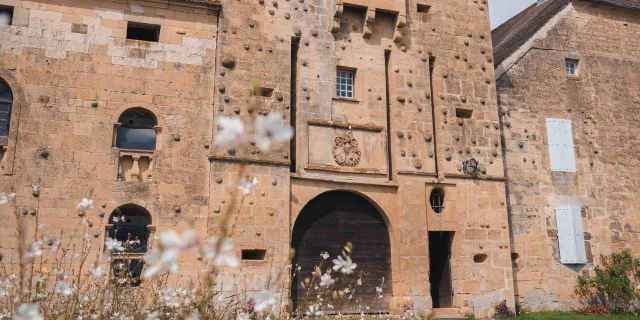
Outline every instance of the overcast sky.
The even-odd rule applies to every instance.
[[[507,20],[523,10],[532,4],[536,2],[536,0],[489,0],[489,4],[490,18],[491,28],[494,29]]]

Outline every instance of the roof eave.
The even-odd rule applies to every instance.
[[[622,4],[614,3],[610,1],[604,0],[583,0],[585,1],[594,3],[604,5],[615,7],[632,10],[635,11],[640,11],[640,7],[635,7],[629,6]]]

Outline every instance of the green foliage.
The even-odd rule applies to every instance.
[[[551,311],[546,312],[539,312],[527,313],[519,315],[516,319],[547,320],[596,320],[603,319],[626,320],[637,320],[639,315],[635,314],[615,315],[609,316],[583,315],[576,312],[569,312]]]
[[[575,290],[577,295],[589,304],[599,304],[605,306],[611,313],[619,313],[636,309],[640,301],[640,297],[636,288],[640,280],[640,260],[633,257],[629,251],[625,251],[621,253],[614,253],[609,256],[602,256],[602,264],[594,269],[595,273],[594,278],[584,274],[578,276],[578,283]]]

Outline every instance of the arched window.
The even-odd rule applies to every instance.
[[[155,128],[157,125],[157,120],[154,114],[143,108],[133,108],[125,111],[118,119],[119,125],[116,135],[116,147],[123,149],[134,150],[155,150],[156,146],[156,133]]]
[[[436,213],[442,213],[445,207],[444,196],[445,196],[444,191],[443,189],[439,188],[434,188],[431,193],[430,196],[430,203],[432,210]]]
[[[11,90],[7,83],[0,79],[0,145],[2,145],[2,138],[6,139],[9,134],[9,130],[13,100],[13,95]]]
[[[151,233],[151,216],[147,210],[137,205],[129,204],[118,207],[111,213],[107,227],[108,237],[122,242],[125,249],[123,252],[116,252],[113,264],[115,274],[125,272],[130,284],[135,286],[141,283],[140,277],[144,263],[143,256],[147,253],[149,240]]]

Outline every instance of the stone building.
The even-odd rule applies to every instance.
[[[292,247],[298,251],[294,261],[308,273],[325,250],[335,257],[347,240],[354,243],[354,257],[366,285],[360,297],[372,298],[376,286],[383,287],[383,298],[371,311],[398,313],[406,307],[419,311],[434,307],[444,314],[466,306],[482,316],[493,302],[504,300],[514,309],[514,278],[520,295],[541,301],[576,271],[556,264],[553,251],[551,209],[535,211],[548,198],[529,189],[535,183],[547,194],[565,194],[566,205],[581,204],[593,219],[588,230],[594,256],[638,239],[631,209],[638,206],[631,195],[633,159],[632,129],[638,114],[627,109],[637,103],[637,73],[624,73],[618,78],[558,78],[568,90],[585,92],[561,96],[573,102],[537,118],[517,115],[527,106],[524,97],[547,97],[549,110],[560,103],[548,93],[533,94],[549,77],[523,92],[501,80],[503,119],[508,154],[504,157],[496,93],[493,53],[486,0],[267,0],[183,1],[179,0],[0,0],[0,11],[12,18],[0,31],[0,191],[17,192],[16,217],[3,206],[0,245],[3,264],[16,268],[18,260],[18,219],[33,238],[63,239],[64,244],[82,248],[89,234],[96,254],[109,236],[125,239],[132,232],[143,241],[139,250],[127,253],[136,260],[148,250],[155,235],[165,230],[196,228],[203,239],[218,234],[217,222],[233,205],[233,239],[251,290],[260,290]],[[637,18],[632,10],[575,2],[563,25],[569,30],[545,41],[558,46],[570,35],[585,42],[569,41],[572,50],[582,55],[577,69],[596,70],[594,74],[639,68],[632,56],[637,50]],[[295,139],[263,153],[253,147],[228,151],[213,145],[217,116],[239,116],[248,126],[257,115],[280,112],[296,131]],[[583,173],[552,178],[544,155],[542,118],[576,116],[589,134],[579,133],[577,162]],[[237,203],[233,198],[242,177],[258,177],[260,187]],[[97,205],[84,222],[74,208],[81,198],[92,198]],[[200,264],[194,256],[182,261],[183,277],[195,275]],[[112,218],[123,216],[123,228],[114,235]],[[290,289],[294,307],[299,295],[298,278]],[[594,36],[611,29],[620,30],[615,39]],[[534,51],[530,54],[565,56],[563,51]],[[592,56],[596,45],[611,53],[603,57]],[[564,273],[539,281],[552,267]],[[621,101],[627,101],[596,110],[601,101]],[[540,136],[526,141],[524,129]],[[507,195],[505,171],[513,181]],[[515,82],[518,66],[507,71]],[[511,259],[519,254],[515,276]],[[228,284],[239,271],[228,270]],[[509,229],[509,200],[514,224]],[[610,137],[608,146],[595,137]],[[511,99],[507,89],[522,95]],[[608,229],[618,230],[616,238],[609,235]],[[544,60],[553,71],[554,61]]]
[[[492,32],[500,116],[504,138],[505,174],[509,178],[507,197],[514,255],[513,277],[516,301],[535,310],[575,308],[581,306],[573,290],[578,272],[589,272],[601,261],[600,256],[627,249],[637,254],[640,248],[640,179],[635,172],[640,162],[640,145],[637,138],[640,119],[640,2],[635,0],[547,0],[533,5]]]

